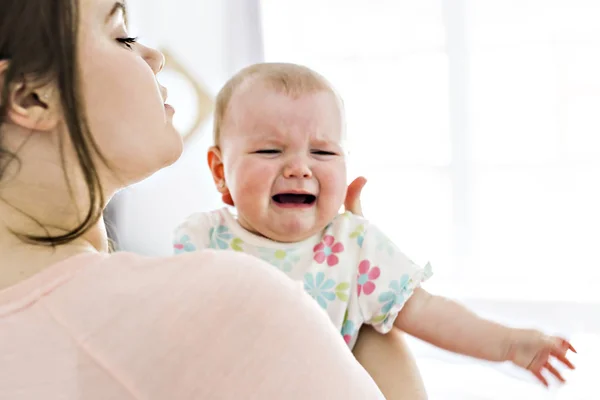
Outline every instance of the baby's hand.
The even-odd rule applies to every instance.
[[[553,336],[548,336],[536,330],[522,330],[514,330],[511,339],[507,359],[511,361],[517,365],[530,371],[547,387],[548,383],[541,373],[545,368],[562,382],[566,381],[551,363],[551,361],[555,361],[551,357],[555,358],[571,369],[575,368],[571,362],[566,357],[568,350],[576,352],[572,345],[566,340],[562,338]]]

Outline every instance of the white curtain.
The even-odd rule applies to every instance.
[[[600,276],[600,206],[600,1],[413,0],[353,0],[263,0],[266,59],[305,63],[326,75],[341,92],[347,106],[352,172],[370,177],[365,206],[368,217],[384,227],[407,251],[421,261],[432,260],[445,291],[466,297],[529,300],[600,302],[597,280]]]

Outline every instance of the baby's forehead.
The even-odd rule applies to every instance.
[[[273,78],[256,76],[258,77],[250,77],[243,81],[234,91],[230,100],[231,103],[243,103],[247,106],[251,104],[260,104],[270,98],[275,97],[282,99],[298,100],[299,99],[312,99],[316,102],[319,97],[326,97],[334,103],[341,101],[333,88],[325,85],[314,85],[290,84]]]
[[[236,91],[232,97],[227,112],[228,116],[235,120],[238,124],[242,123],[275,125],[279,123],[328,123],[342,120],[344,118],[342,105],[336,93],[330,90],[322,89],[314,89],[302,91],[288,91],[267,82],[258,81],[245,84]]]

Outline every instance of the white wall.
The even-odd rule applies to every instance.
[[[140,41],[162,48],[166,48],[215,94],[228,78],[236,71],[246,65],[262,60],[262,44],[259,20],[258,0],[199,0],[195,1],[183,0],[160,1],[154,0],[129,0],[132,34],[140,36]],[[206,162],[206,151],[211,142],[211,123],[207,123],[187,146],[182,157],[177,163],[146,180],[121,192],[115,199],[117,226],[117,239],[120,249],[151,255],[167,255],[172,253],[172,230],[189,214],[222,206],[211,179]],[[177,107],[177,99],[173,99],[173,104]]]

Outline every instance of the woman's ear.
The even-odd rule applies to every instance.
[[[222,201],[230,206],[234,206],[233,200],[229,191],[227,185],[225,178],[224,167],[221,150],[218,146],[212,146],[208,151],[207,158],[208,164],[212,174],[214,182],[219,192],[222,196]]]
[[[19,126],[28,130],[43,131],[49,131],[54,130],[61,120],[62,116],[60,104],[60,97],[58,92],[53,86],[49,85],[40,86],[35,84],[34,80],[29,80],[23,77],[17,81],[9,83],[4,82],[6,71],[9,65],[8,61],[4,60],[0,62],[0,82],[9,85],[8,89],[9,93],[6,108],[6,118],[11,123]]]

